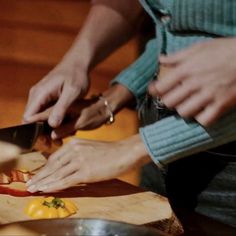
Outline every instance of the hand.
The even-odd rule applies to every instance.
[[[88,78],[86,70],[77,65],[75,65],[68,63],[63,62],[54,69],[43,79],[41,81],[31,88],[29,95],[28,101],[24,115],[24,122],[28,123],[32,122],[32,116],[44,110],[49,107],[52,103],[56,102],[52,109],[48,118],[48,124],[54,128],[58,127],[62,122],[69,106],[75,101],[86,94],[88,87]]]
[[[87,130],[94,129],[100,126],[106,122],[109,118],[109,114],[103,101],[97,98],[93,98],[89,99],[82,99],[73,103],[67,110],[64,121],[62,122],[60,126],[52,131],[51,137],[53,140],[57,139],[61,139],[73,134],[78,130]],[[31,117],[30,121],[32,122],[41,121],[45,121],[49,118],[52,111],[53,111],[53,106],[44,111],[35,115]]]
[[[63,121],[60,126],[55,129],[54,130],[51,135],[52,139],[60,139],[75,133],[78,130],[89,130],[94,129],[102,125],[108,121],[110,114],[102,99],[95,98],[90,99],[84,99],[76,100],[73,104],[68,107]],[[124,86],[119,84],[115,84],[104,92],[103,96],[108,102],[113,113],[117,112],[126,105],[133,101],[134,97],[132,93]],[[49,119],[50,115],[53,110],[53,106],[44,111],[34,115],[30,118],[30,122],[45,121]]]
[[[161,56],[160,63],[172,69],[171,72],[167,73],[161,80],[152,83],[149,87],[149,92],[154,96],[159,96],[167,107],[176,109],[181,116],[185,118],[194,117],[198,122],[204,126],[208,126],[218,119],[223,114],[236,105],[236,38],[221,39],[223,38],[197,44],[189,48],[169,56]]]
[[[86,140],[76,139],[73,140],[64,146],[50,157],[45,167],[27,183],[28,189],[32,193],[37,191],[52,192],[70,187],[80,183],[85,183],[101,181],[117,177],[135,166],[144,164],[150,160],[147,154],[145,147],[138,134],[126,140],[118,142],[102,142]]]

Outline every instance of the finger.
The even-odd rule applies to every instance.
[[[35,90],[33,87],[30,91],[28,100],[25,111],[23,117],[24,122],[28,123],[29,122],[28,119],[32,116],[39,112],[47,103],[48,97],[46,92],[44,91],[40,91],[39,89]]]
[[[53,173],[57,170],[62,166],[66,164],[70,161],[70,156],[69,156],[67,148],[65,148],[66,145],[60,149],[52,155],[50,156],[48,161],[44,168],[43,168],[34,176],[33,176],[31,180],[26,183],[27,187],[28,186],[34,185],[37,182]]]
[[[148,91],[151,96],[155,97],[159,97],[161,94],[159,94],[159,92],[156,86],[156,84],[154,80],[153,82],[151,82],[148,86]]]
[[[62,122],[65,116],[68,109],[71,105],[78,97],[80,93],[80,92],[78,89],[78,88],[67,85],[65,85],[65,87],[63,89],[59,99],[55,105],[54,106],[48,120],[49,125],[53,127],[54,128],[58,127]]]
[[[185,100],[180,104],[178,105],[176,109],[178,113],[181,117],[188,118],[192,117],[192,118],[199,113],[208,105],[212,102],[212,100],[208,93],[198,92],[194,94],[189,98]]]
[[[166,106],[170,108],[174,108],[175,107],[193,94],[199,89],[189,83],[182,83],[184,84],[180,84],[167,92],[165,95],[161,97],[163,102]]]
[[[63,180],[65,178],[66,178],[71,175],[77,171],[79,167],[73,163],[69,163],[47,177],[37,182],[32,186],[30,186],[27,190],[32,193],[39,191],[42,191],[46,185]]]
[[[36,114],[27,118],[27,120],[30,124],[31,123],[39,121],[47,121],[49,117],[50,113],[52,109],[53,108],[49,108],[44,111]]]
[[[217,101],[210,104],[205,108],[202,112],[195,116],[195,119],[202,125],[207,127],[208,126],[212,124],[224,114],[228,111],[233,107],[234,107],[236,99],[236,95],[234,94],[233,93],[231,97],[229,93],[228,96],[226,96],[219,101],[217,103]]]
[[[74,135],[77,129],[76,122],[78,121],[74,120],[66,124],[61,126],[58,128],[54,130],[53,131],[51,135],[51,138],[54,140],[61,139],[69,136]]]
[[[81,183],[79,176],[79,175],[78,171],[77,171],[63,179],[59,180],[61,181],[56,181],[52,182],[40,187],[40,191],[42,191],[46,193],[53,192],[65,189],[75,185],[79,183]]]
[[[162,96],[170,90],[176,86],[184,81],[189,75],[189,73],[187,69],[184,65],[181,65],[172,70],[168,73],[160,80],[154,82],[154,85],[157,93],[161,96]]]
[[[200,43],[198,44],[193,45],[195,46],[191,46],[185,49],[181,50],[180,51],[166,56],[167,55],[161,55],[159,59],[160,63],[164,65],[169,66],[171,65],[180,63],[182,61],[189,59],[190,56],[197,51],[198,51],[201,45]]]
[[[206,127],[210,125],[222,115],[222,114],[219,113],[218,110],[215,105],[210,104],[208,107],[207,107],[201,112],[195,116],[195,120],[199,122],[201,125]]]

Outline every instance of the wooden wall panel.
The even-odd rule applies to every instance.
[[[2,26],[0,32],[0,57],[6,59],[10,59],[27,63],[47,65],[55,64],[59,59],[65,52],[69,47],[73,41],[74,35],[55,32],[46,31],[39,29],[35,30],[22,28],[9,28]]]
[[[0,60],[13,60],[17,62],[51,66],[56,64],[61,59],[72,43],[88,12],[90,5],[90,1],[86,0],[29,0],[0,0],[0,22],[1,26],[0,35]],[[99,67],[99,69],[116,71],[117,73],[132,62],[136,56],[137,48],[136,41],[133,40],[118,51]]]
[[[18,62],[40,65],[44,65],[51,66],[56,64],[62,57],[68,49],[72,43],[75,37],[75,34],[70,34],[62,32],[53,32],[45,30],[40,29],[36,30],[21,28],[11,28],[2,26],[0,32],[0,59],[7,60],[12,60]],[[118,72],[128,65],[135,59],[136,55],[136,43],[134,39],[116,52],[103,63],[99,67],[100,69]]]
[[[21,24],[23,25],[43,27],[57,29],[65,29],[69,30],[76,31],[80,28],[89,10],[90,5],[88,0],[0,0],[0,10],[1,8],[0,17],[0,22],[7,24]]]

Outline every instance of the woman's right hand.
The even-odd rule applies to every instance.
[[[55,103],[52,108],[48,117],[48,122],[50,126],[54,128],[59,127],[63,120],[68,109],[71,105],[74,102],[85,95],[88,89],[89,83],[87,70],[81,66],[68,62],[64,61],[57,66],[47,75],[40,81],[30,89],[28,101],[24,115],[23,121],[26,123],[34,122],[34,116],[39,113],[45,111],[51,104]]]

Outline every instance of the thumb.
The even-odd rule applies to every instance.
[[[61,125],[62,122],[65,117],[66,114],[68,109],[71,105],[78,97],[80,95],[80,91],[79,91],[74,88],[68,87],[70,86],[65,86],[65,88],[63,89],[61,94],[57,102],[54,106],[49,116],[48,122],[51,127],[56,128]]]

